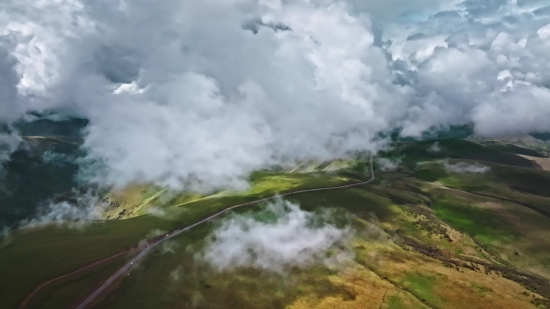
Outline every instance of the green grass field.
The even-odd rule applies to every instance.
[[[100,259],[110,256],[137,244],[141,240],[145,239],[152,230],[168,231],[180,227],[188,225],[230,206],[272,195],[276,192],[321,187],[332,186],[343,183],[345,179],[335,175],[319,175],[315,177],[307,177],[302,174],[290,174],[285,177],[275,174],[272,180],[270,172],[255,176],[250,194],[235,194],[202,199],[195,202],[175,207],[168,207],[171,215],[171,219],[163,219],[150,216],[141,216],[125,220],[105,221],[85,225],[80,229],[63,226],[48,226],[40,228],[17,230],[11,236],[11,241],[0,246],[0,271],[3,275],[0,281],[0,292],[4,302],[9,307],[15,307],[20,300],[41,282],[69,272]]]
[[[475,160],[513,166],[531,168],[534,166],[532,162],[515,154],[504,151],[480,144],[464,140],[456,139],[446,139],[444,140],[409,142],[405,142],[395,143],[394,148],[390,151],[382,153],[382,156],[395,157],[402,157],[406,165],[410,165],[422,161],[447,158],[458,159]],[[434,150],[434,145],[437,145],[437,151]]]
[[[403,286],[418,298],[425,301],[430,304],[434,305],[438,302],[440,304],[446,300],[436,299],[434,292],[434,286],[438,283],[438,278],[435,276],[431,276],[424,273],[420,273],[407,273],[402,283]]]
[[[40,291],[35,298],[33,298],[26,308],[67,308],[77,302],[86,295],[87,291],[91,291],[106,280],[123,265],[127,262],[128,258],[123,256],[123,257],[107,263],[96,268],[92,271],[88,271],[82,274],[74,276],[72,280],[69,278],[52,284]]]
[[[443,198],[434,203],[432,207],[436,216],[443,221],[449,224],[459,230],[467,233],[481,242],[488,245],[504,241],[512,241],[518,237],[518,234],[508,222],[493,212],[482,208],[469,205],[467,203],[458,201],[454,199]]]
[[[489,141],[482,143],[484,144],[495,149],[511,153],[524,155],[536,157],[542,157],[541,153],[538,151],[530,148],[518,146],[516,145],[505,143],[494,141]]]
[[[376,181],[356,188],[308,193],[287,197],[306,211],[318,212],[324,209],[337,209],[333,224],[353,227],[352,246],[330,250],[344,253],[351,258],[342,267],[332,268],[319,263],[303,268],[292,268],[281,274],[245,267],[220,272],[195,256],[205,245],[204,241],[218,225],[205,224],[170,240],[171,250],[163,250],[162,246],[150,254],[127,276],[117,282],[95,304],[95,308],[285,308],[294,309],[317,308],[515,308],[544,308],[550,298],[550,173],[538,169],[528,160],[513,153],[517,149],[488,146],[457,139],[437,140],[438,151],[434,152],[434,141],[396,143],[396,148],[380,155],[403,160],[396,171],[380,171],[377,166]],[[180,195],[160,196],[152,205],[163,209],[169,215],[165,219],[147,215],[147,206],[139,210],[134,218],[90,223],[80,229],[58,226],[16,231],[0,247],[0,295],[6,308],[13,308],[40,283],[121,251],[154,234],[190,224],[232,205],[300,189],[326,187],[371,178],[365,171],[365,159],[346,162],[349,167],[331,172],[318,171],[331,165],[326,163],[317,165],[315,172],[276,172],[260,171],[250,176],[251,186],[247,192],[220,191],[201,195],[183,191]],[[64,308],[74,303],[121,265],[126,257],[48,286],[32,300],[28,308]],[[274,221],[259,204],[234,211],[267,222]],[[449,164],[483,165],[489,168],[485,173],[458,172],[446,169],[443,160]],[[140,201],[153,197],[160,191],[139,189]],[[490,266],[500,270],[486,272]]]

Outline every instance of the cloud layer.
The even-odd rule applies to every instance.
[[[351,236],[351,230],[347,228],[339,228],[321,216],[301,210],[298,205],[283,200],[279,200],[270,205],[260,214],[262,218],[255,218],[248,215],[235,215],[222,221],[212,234],[203,252],[200,257],[213,266],[220,270],[225,270],[240,267],[249,267],[278,272],[284,271],[287,267],[303,267],[327,260],[327,253],[330,248],[348,243]]]
[[[242,187],[250,171],[267,165],[307,158],[328,159],[356,150],[376,150],[378,133],[400,128],[403,135],[417,136],[431,127],[473,122],[477,133],[488,135],[514,134],[550,130],[550,15],[544,1],[446,1],[426,0],[415,2],[397,0],[381,3],[360,1],[206,0],[202,1],[104,0],[8,0],[2,2],[0,18],[0,122],[9,124],[30,111],[52,110],[89,119],[84,147],[88,152],[86,177],[101,183],[122,186],[134,181],[153,182],[178,189],[184,186],[199,190],[230,185]]]

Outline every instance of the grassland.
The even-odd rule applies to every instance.
[[[289,197],[306,212],[335,207],[345,214],[355,232],[350,248],[341,248],[350,258],[336,268],[320,263],[301,268],[295,267],[282,274],[245,267],[224,271],[217,271],[194,254],[206,245],[204,241],[217,225],[211,224],[202,225],[171,240],[169,251],[162,247],[150,254],[127,276],[118,282],[93,305],[98,308],[400,308],[549,308],[550,294],[550,173],[536,168],[532,162],[505,149],[454,139],[435,141],[398,143],[395,149],[381,154],[389,158],[400,158],[401,162],[395,171],[377,171],[377,180],[369,185],[341,190],[313,192]],[[329,186],[368,178],[361,160],[329,174],[331,164],[305,164],[299,169],[276,172],[261,171],[251,176],[252,187],[246,192],[227,191],[196,195],[188,193],[170,194],[152,186],[134,187],[109,197],[137,210],[132,218],[93,223],[80,230],[51,226],[33,230],[15,231],[12,240],[0,246],[0,272],[5,275],[0,281],[0,293],[9,309],[14,306],[39,283],[125,249],[152,235],[153,230],[167,230],[189,224],[231,205],[272,195],[278,192]],[[29,307],[62,308],[74,303],[122,263],[122,259],[50,286],[35,298]],[[485,172],[456,172],[445,167],[458,163],[489,167]],[[144,214],[152,205],[170,214],[163,218]],[[257,205],[238,211],[257,213],[263,206]]]
[[[356,176],[355,170],[368,170],[368,165],[364,160],[350,161],[335,160],[323,163],[305,161],[297,167],[288,169],[284,172],[260,171],[253,173],[248,180],[252,184],[248,190],[238,192],[229,190],[205,193],[187,192],[171,192],[150,184],[133,185],[123,189],[110,192],[105,198],[102,207],[102,219],[111,220],[117,220],[131,218],[152,213],[152,208],[165,212],[177,211],[177,207],[204,199],[209,199],[227,196],[255,197],[260,198],[270,196],[283,192],[300,189],[314,188],[318,185],[329,185],[330,182],[323,183],[326,179],[331,178],[336,181],[344,181],[350,177]],[[342,172],[343,167],[351,166],[355,168],[347,170],[348,175]],[[315,180],[320,177],[320,181]]]
[[[386,152],[382,154],[383,156],[394,157],[404,157],[406,166],[412,168],[411,164],[426,160],[441,159],[445,158],[475,160],[519,167],[534,168],[533,162],[518,155],[473,142],[457,139],[447,139],[445,140],[396,143],[391,151]]]
[[[25,308],[68,308],[75,303],[78,302],[83,295],[83,291],[91,291],[106,280],[120,267],[127,261],[127,257],[122,257],[110,262],[95,268],[91,271],[87,271],[81,275],[73,276],[77,280],[72,280],[69,278],[49,285],[38,293],[37,296],[33,297]]]
[[[334,174],[318,175],[314,177],[306,177],[301,174],[291,174],[282,178],[275,174],[270,182],[271,173],[264,173],[255,177],[249,194],[231,194],[212,196],[179,206],[164,207],[170,214],[170,219],[151,216],[141,216],[124,220],[100,221],[79,227],[69,226],[48,226],[16,230],[0,247],[0,271],[2,275],[0,282],[0,291],[3,302],[9,308],[15,308],[20,300],[41,282],[61,275],[105,257],[112,255],[136,245],[139,241],[154,236],[151,231],[167,231],[183,226],[189,225],[227,207],[271,195],[275,192],[330,186],[344,183],[347,179]]]
[[[204,239],[213,226],[206,226],[173,240],[178,246],[176,252],[164,252],[160,250],[148,258],[111,293],[99,303],[105,308],[222,308],[226,307],[251,308],[463,308],[533,308],[532,294],[519,284],[502,276],[486,274],[482,271],[462,266],[456,268],[447,266],[439,259],[400,242],[398,238],[412,236],[433,247],[444,247],[449,241],[436,235],[428,236],[426,229],[418,228],[416,232],[409,234],[405,227],[416,219],[412,213],[408,214],[392,202],[391,198],[381,196],[371,191],[370,187],[338,191],[308,194],[292,197],[293,201],[300,204],[303,209],[314,210],[321,207],[342,207],[354,215],[358,230],[354,244],[354,259],[343,269],[332,270],[321,266],[314,266],[304,269],[294,269],[283,276],[253,269],[238,269],[226,272],[217,272],[195,258],[191,252],[200,251]],[[483,263],[502,265],[492,253],[477,249],[478,243],[467,234],[462,234],[442,221],[453,241],[465,247],[464,256],[457,254],[455,259],[475,257]],[[181,270],[182,277],[177,280],[170,274]],[[500,295],[511,295],[514,299],[503,299]],[[378,233],[373,233],[372,226],[376,227]],[[382,191],[381,186],[372,191]]]
[[[529,156],[536,157],[543,157],[543,155],[538,151],[531,148],[516,145],[502,142],[498,141],[487,141],[482,144],[484,144],[488,146],[502,151],[516,154]]]

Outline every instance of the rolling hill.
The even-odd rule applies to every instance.
[[[287,199],[308,214],[322,214],[329,210],[330,216],[320,215],[312,225],[321,228],[326,220],[351,232],[344,245],[332,247],[314,262],[272,271],[244,264],[230,269],[219,269],[201,257],[220,228],[232,220],[247,220],[268,226],[277,220],[266,203],[244,208],[176,237],[150,254],[92,304],[96,308],[463,308],[550,308],[550,172],[542,170],[530,160],[516,154],[517,148],[480,144],[458,138],[416,142],[399,142],[378,157],[393,161],[396,166],[390,170],[380,162],[375,165],[376,181],[362,186],[339,190],[311,192],[292,196]],[[141,187],[110,195],[112,199],[125,199],[124,205],[151,204],[127,218],[123,216],[86,224],[77,230],[69,224],[16,230],[0,244],[0,294],[7,308],[16,308],[38,285],[98,261],[103,261],[45,285],[25,303],[25,308],[67,308],[77,304],[129,259],[139,252],[138,243],[179,227],[188,225],[230,206],[297,189],[325,187],[364,180],[370,172],[361,165],[364,159],[358,158],[333,171],[325,170],[327,163],[294,171],[261,171],[251,177],[251,188],[246,192],[217,192],[199,196],[184,192],[158,199],[166,193],[153,186]],[[163,210],[163,217],[144,210],[151,205]]]

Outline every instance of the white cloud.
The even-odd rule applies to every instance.
[[[10,232],[10,228],[8,227],[4,227],[0,228],[0,248],[4,247],[8,245],[14,241],[13,237]]]
[[[328,258],[326,254],[330,250],[348,243],[352,234],[349,227],[339,228],[330,222],[330,216],[317,215],[300,209],[298,205],[282,200],[278,200],[267,207],[260,215],[263,220],[246,215],[234,215],[221,221],[210,237],[204,250],[199,257],[220,270],[225,270],[237,267],[249,267],[278,272],[284,271],[288,267],[305,267],[314,263],[325,262],[331,265],[339,261],[342,255],[336,255],[332,258]]]
[[[179,266],[178,266],[171,272],[170,273],[170,277],[172,280],[177,282],[181,280],[182,275],[183,271],[183,267]]]
[[[59,165],[63,165],[63,164],[75,162],[78,158],[76,154],[55,152],[55,151],[50,150],[46,150],[42,155],[42,162],[46,164]]]
[[[161,235],[167,233],[167,231],[159,229],[154,229],[150,231],[149,231],[147,235],[146,236],[147,239],[156,237]]]
[[[8,227],[2,227],[2,229],[0,233],[0,239],[2,239],[2,241],[6,238],[8,238],[10,234],[10,228]]]
[[[32,218],[21,221],[19,225],[22,227],[30,228],[47,224],[55,223],[56,224],[63,224],[68,223],[68,227],[75,227],[80,228],[85,224],[99,217],[100,213],[100,208],[96,207],[100,204],[100,199],[93,192],[89,191],[83,194],[77,193],[73,193],[74,198],[66,201],[57,202],[49,201],[37,209],[37,213]]]
[[[179,247],[179,243],[170,240],[165,242],[161,245],[162,252],[163,254],[170,253],[174,254]]]
[[[537,34],[541,40],[548,40],[546,39],[550,38],[550,24],[548,24],[544,26],[537,30]]]
[[[435,153],[439,153],[441,150],[442,149],[440,145],[439,146],[439,142],[435,141],[437,142],[435,142],[429,147],[427,148],[428,152]]]
[[[479,164],[471,164],[464,162],[460,162],[453,164],[448,162],[448,160],[444,160],[443,163],[444,167],[447,172],[458,173],[484,173],[490,170],[490,167]]]
[[[131,182],[154,182],[171,188],[204,190],[226,186],[245,188],[247,174],[268,165],[306,159],[328,160],[356,150],[376,150],[378,133],[402,127],[402,135],[418,136],[431,127],[474,122],[477,134],[498,135],[550,130],[549,88],[550,84],[550,41],[547,34],[550,16],[541,13],[547,3],[518,1],[450,1],[424,0],[417,2],[394,0],[389,2],[316,0],[280,1],[231,0],[180,1],[64,0],[54,1],[6,0],[0,18],[0,122],[9,123],[26,112],[52,109],[87,118],[90,122],[84,146],[88,151],[88,163],[97,162],[82,174],[102,184],[123,186]],[[257,33],[244,29],[254,23]]]
[[[376,158],[376,162],[382,171],[391,171],[396,170],[401,162],[401,159],[399,158],[395,159],[381,158]]]
[[[167,214],[165,210],[159,207],[154,206],[147,208],[147,212],[152,215],[156,217],[162,218],[166,218],[167,216]]]
[[[4,168],[3,164],[9,160],[11,153],[15,151],[18,147],[21,141],[21,138],[15,134],[11,132],[5,132],[7,133],[0,132],[0,180],[4,172]]]

